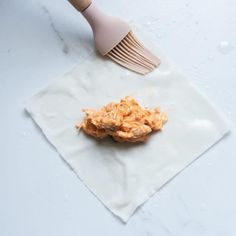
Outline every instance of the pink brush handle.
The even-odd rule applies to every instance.
[[[82,12],[87,9],[90,5],[92,1],[93,0],[69,0],[69,1],[78,11]]]

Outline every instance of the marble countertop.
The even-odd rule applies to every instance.
[[[1,0],[0,5],[0,104],[1,108],[0,119],[0,236],[22,235],[27,236],[55,235],[60,236],[89,235],[116,236],[120,235],[153,236],[183,235],[232,236],[236,235],[236,191],[235,187],[236,171],[236,133],[236,29],[236,4],[235,0],[200,1],[180,0],[160,0],[132,1],[127,5],[126,0],[117,1],[93,0],[107,12],[138,23],[144,30],[155,38],[164,52],[177,64],[201,91],[207,95],[209,99],[223,111],[228,119],[232,132],[165,186],[161,190],[136,212],[127,225],[123,224],[110,213],[84,186],[62,160],[24,112],[24,104],[31,96],[79,63],[93,50],[91,31],[83,18],[64,0],[39,0],[35,1]]]

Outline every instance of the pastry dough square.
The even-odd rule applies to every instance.
[[[211,103],[192,86],[190,82],[155,46],[151,47],[155,54],[161,58],[161,65],[148,75],[143,76],[130,72],[109,60],[105,60],[94,53],[81,64],[48,87],[34,96],[27,105],[27,110],[51,143],[71,167],[80,179],[110,211],[119,217],[122,221],[127,222],[137,207],[143,203],[167,182],[207,150],[228,132],[228,128],[223,118]],[[154,133],[145,144],[127,144],[117,143],[108,138],[100,141],[95,140],[76,130],[75,125],[84,118],[83,108],[93,108],[97,109],[112,101],[117,101],[128,95],[135,97],[141,106],[152,107],[160,106],[163,112],[167,113],[168,121],[163,128],[163,132]],[[149,45],[149,40],[142,40],[145,45]]]

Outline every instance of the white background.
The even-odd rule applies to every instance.
[[[134,215],[127,225],[123,224],[108,211],[83,185],[47,142],[41,133],[24,111],[24,104],[31,96],[79,63],[93,50],[91,31],[85,21],[69,4],[66,0],[10,0],[1,0],[0,5],[0,170],[0,236],[52,236],[96,235],[107,236],[113,235],[136,236],[198,235],[231,236],[236,235],[236,190],[235,186],[236,172],[236,93],[236,1],[232,0],[151,0],[115,1],[95,0],[96,4],[107,12],[135,22],[146,32],[154,36],[162,49],[187,75],[225,114],[229,121],[232,133],[165,186]]]

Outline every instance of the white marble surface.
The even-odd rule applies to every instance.
[[[24,103],[29,97],[80,62],[93,49],[90,30],[80,15],[64,0],[24,0],[1,0],[0,9],[0,132],[0,236],[22,235],[27,236],[49,236],[100,235],[104,236],[117,235],[157,236],[178,235],[236,236],[236,190],[235,186],[236,172],[236,150],[235,146],[236,114],[236,28],[236,2],[232,0],[201,0],[197,1],[183,0],[162,0],[130,1],[128,5],[126,0],[115,1],[95,0],[107,12],[120,16],[125,19],[138,21],[145,30],[156,38],[164,52],[183,69],[188,76],[228,117],[232,132],[222,141],[164,187],[133,216],[127,225],[123,224],[107,211],[99,201],[88,191],[47,142],[28,116],[24,112]]]

